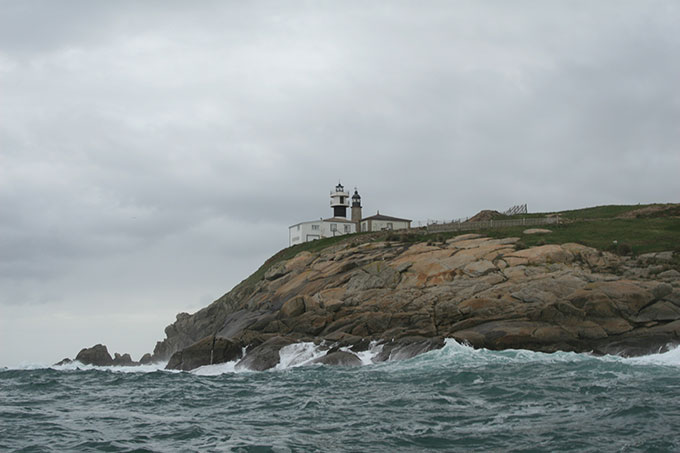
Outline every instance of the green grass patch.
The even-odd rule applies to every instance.
[[[573,242],[606,251],[613,251],[620,250],[623,244],[627,244],[634,255],[651,252],[671,250],[680,252],[680,219],[669,217],[665,218],[633,219],[604,219],[547,226],[553,233],[528,235],[522,234],[526,227],[514,227],[495,230],[491,229],[478,232],[496,238],[515,236],[520,237],[523,243],[530,247],[545,244],[560,244]]]

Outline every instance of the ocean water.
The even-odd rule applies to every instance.
[[[518,350],[501,351],[476,350],[449,340],[444,348],[407,360],[368,364],[375,349],[362,355],[366,366],[354,368],[303,365],[321,353],[311,344],[294,345],[283,350],[279,368],[263,372],[235,372],[233,363],[205,367],[189,372],[164,371],[160,365],[134,368],[104,368],[70,365],[63,367],[0,369],[0,451],[159,451],[255,451],[259,452],[334,451],[680,451],[680,349],[635,359],[570,353],[545,354]]]

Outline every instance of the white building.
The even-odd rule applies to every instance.
[[[322,219],[315,221],[302,222],[289,227],[289,244],[293,245],[318,239],[353,233],[356,233],[356,224],[345,218],[338,218],[334,217],[327,219]]]
[[[368,232],[390,230],[409,229],[411,226],[411,220],[382,215],[379,212],[375,215],[361,219],[361,232]]]
[[[289,227],[289,245],[293,245],[318,239],[353,233],[356,233],[357,223],[347,219],[347,208],[349,207],[350,193],[345,191],[343,186],[339,183],[330,194],[331,199],[330,204],[333,210],[333,217],[326,219],[321,219],[313,221],[302,222]]]
[[[289,246],[318,239],[354,233],[359,229],[364,232],[405,229],[410,228],[411,220],[381,215],[378,211],[376,215],[362,219],[362,213],[361,198],[356,189],[351,198],[351,220],[347,219],[347,209],[350,205],[350,194],[344,190],[340,182],[330,194],[330,205],[333,210],[333,217],[319,220],[302,222],[289,227]]]

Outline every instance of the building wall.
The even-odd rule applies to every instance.
[[[351,223],[339,222],[328,222],[319,220],[315,221],[305,222],[289,227],[289,244],[293,245],[321,238],[337,236],[356,232],[356,225]],[[332,229],[335,224],[335,231]]]
[[[410,222],[397,221],[375,220],[368,220],[366,221],[362,221],[361,226],[361,231],[369,231],[394,230],[405,229],[410,228]]]

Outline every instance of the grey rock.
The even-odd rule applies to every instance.
[[[397,266],[395,269],[397,272],[402,273],[408,270],[408,269],[412,267],[413,263],[411,262],[404,262]]]
[[[444,345],[444,340],[440,337],[427,338],[423,337],[405,337],[398,340],[385,343],[381,352],[375,356],[374,361],[379,362],[390,360],[404,360],[429,351],[437,349],[441,349]]]
[[[663,251],[665,252],[660,252],[656,253],[655,258],[656,259],[662,261],[671,261],[673,258],[673,252],[671,251]]]
[[[273,266],[265,272],[264,278],[269,281],[275,280],[287,274],[289,272],[286,268],[285,263],[280,263]]]
[[[674,269],[672,269],[659,273],[658,276],[660,278],[670,280],[675,280],[680,279],[680,272]]]
[[[680,319],[680,307],[677,306],[670,302],[664,301],[659,301],[641,310],[637,316],[633,320],[636,322],[640,323],[652,321],[671,321]]]
[[[353,367],[362,365],[362,363],[358,356],[352,353],[343,351],[334,351],[327,354],[312,361],[311,363],[318,364],[322,364],[336,366],[351,366]]]
[[[278,336],[269,339],[260,345],[247,352],[246,356],[241,359],[236,365],[236,369],[246,369],[256,371],[263,371],[274,367],[280,362],[280,349],[293,343],[293,339]]]
[[[652,293],[656,299],[661,299],[670,294],[673,292],[673,287],[670,285],[666,283],[661,283],[656,286],[652,289]]]
[[[116,366],[130,366],[137,365],[137,363],[133,362],[129,353],[122,354],[116,353],[114,355],[113,361],[113,365]]]
[[[104,366],[109,366],[113,365],[113,359],[110,355],[105,345],[98,344],[90,348],[84,348],[76,356],[75,360],[87,365]]]
[[[184,349],[173,354],[165,368],[188,371],[202,366],[238,360],[242,355],[242,348],[240,344],[225,338],[221,338],[210,336]]]

